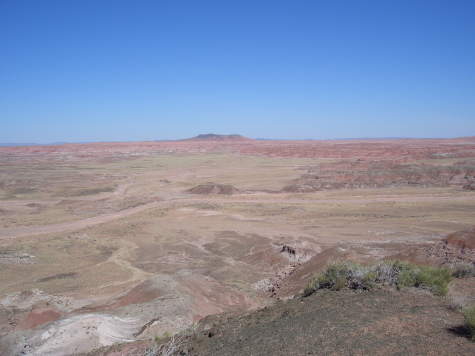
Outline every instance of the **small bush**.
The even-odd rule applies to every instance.
[[[375,266],[374,270],[376,274],[376,282],[385,285],[396,285],[400,274],[401,270],[403,270],[407,264],[399,261],[386,261],[381,263],[380,263]]]
[[[397,288],[410,287],[416,287],[430,289],[434,294],[443,295],[447,293],[448,287],[452,274],[447,268],[441,268],[418,266],[409,263],[398,261],[386,261],[370,267],[352,263],[340,263],[331,265],[323,272],[310,281],[305,290],[303,295],[307,296],[320,289],[324,289],[339,290],[343,288],[358,289],[368,290],[373,288],[377,285],[385,285],[396,286]]]
[[[369,289],[373,288],[376,280],[376,274],[368,268],[368,267],[352,263],[339,263],[331,265],[322,273],[309,282],[304,292],[304,295],[309,295],[319,289],[323,289],[340,290],[344,288],[357,289]]]
[[[166,331],[160,336],[158,335],[154,337],[155,342],[159,344],[163,342],[171,337],[171,334],[167,331]]]
[[[425,267],[420,267],[416,275],[416,282],[415,287],[421,287],[426,288],[430,290],[435,294],[440,295],[446,295],[448,291],[448,285],[452,277],[451,271],[446,268],[427,267],[423,266]]]
[[[465,309],[464,311],[465,325],[469,331],[472,341],[475,341],[475,306]]]
[[[452,275],[456,278],[460,278],[475,277],[475,264],[471,263],[458,263],[460,264],[456,264],[451,267],[452,273]]]
[[[340,290],[346,286],[346,281],[348,270],[347,266],[343,264],[335,264],[330,266],[329,266],[327,270],[321,275],[317,278],[315,287],[316,289],[327,288],[325,289]]]
[[[417,271],[414,269],[404,269],[403,271],[402,269],[398,275],[398,278],[395,285],[396,285],[399,290],[399,288],[410,287],[416,287],[417,285]]]

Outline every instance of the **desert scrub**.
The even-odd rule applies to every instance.
[[[470,333],[471,340],[475,342],[475,306],[474,306],[464,310],[463,315],[464,313],[465,325]]]
[[[155,343],[151,347],[146,349],[142,356],[166,356],[185,355],[190,354],[187,352],[185,347],[188,339],[195,337],[197,331],[198,325],[197,323],[194,323],[184,330],[172,335],[167,331],[160,337],[155,337]]]
[[[312,279],[304,290],[304,296],[307,296],[320,289],[324,289],[339,290],[343,288],[358,289],[367,290],[379,285],[385,285],[394,286],[398,288],[411,287],[425,288],[438,295],[446,295],[448,288],[448,283],[450,282],[452,275],[451,271],[445,268],[440,268],[414,265],[409,263],[398,261],[385,261],[375,265],[367,266],[348,262],[332,264],[323,272]]]
[[[156,343],[163,343],[163,341],[169,339],[171,336],[171,334],[167,331],[160,336],[156,335],[154,339]]]
[[[382,262],[388,264],[393,271],[394,275],[396,278],[393,283],[397,288],[410,287],[414,287],[427,289],[437,295],[446,295],[448,290],[448,285],[452,277],[452,272],[448,269],[444,267],[437,267],[421,266],[399,261]]]
[[[436,295],[446,295],[448,291],[448,285],[452,277],[450,270],[444,268],[421,266],[414,266],[413,270],[403,273],[400,280],[400,286],[405,287],[416,287],[428,289]]]
[[[475,277],[475,264],[471,263],[460,263],[456,264],[451,267],[452,273],[452,275],[456,278],[460,278]]]
[[[324,289],[339,290],[347,287],[353,289],[370,289],[374,286],[376,279],[376,274],[369,267],[353,263],[347,263],[338,263],[330,265],[324,272],[318,275],[310,281],[304,291],[304,295],[307,296],[320,289]]]

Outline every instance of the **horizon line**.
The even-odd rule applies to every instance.
[[[353,137],[319,138],[271,138],[259,137],[255,138],[238,135],[244,137],[242,138],[258,141],[335,141],[358,140],[439,140],[448,140],[470,138],[474,138],[475,135],[460,136],[452,137],[396,137],[389,136],[383,137]],[[10,147],[33,146],[56,146],[72,144],[83,144],[106,143],[112,143],[157,142],[172,142],[192,140],[198,136],[193,136],[195,137],[171,139],[156,139],[134,140],[102,140],[80,141],[82,140],[74,141],[56,141],[43,143],[25,142],[0,142],[0,147]],[[224,136],[235,135],[237,134],[216,134],[216,136]],[[229,141],[233,141],[231,138]],[[210,139],[209,141],[214,141]]]

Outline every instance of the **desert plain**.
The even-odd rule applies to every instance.
[[[306,141],[253,140],[237,136],[202,135],[190,140],[170,141],[73,144],[0,148],[0,355],[58,355],[84,353],[110,345],[151,339],[175,333],[210,315],[254,310],[290,297],[301,291],[311,276],[332,261],[340,259],[368,262],[395,257],[423,263],[442,258],[435,247],[449,234],[475,226],[475,138]]]

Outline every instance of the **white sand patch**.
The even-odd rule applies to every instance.
[[[30,339],[30,344],[31,348],[28,354],[33,355],[64,355],[73,354],[90,351],[92,349],[117,343],[130,342],[135,340],[134,335],[141,327],[138,319],[132,318],[121,318],[109,315],[93,314],[85,314],[76,316],[52,323],[36,335]]]

